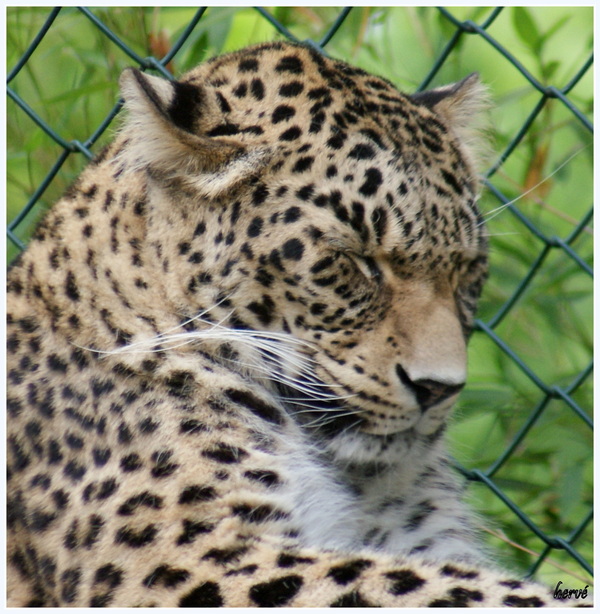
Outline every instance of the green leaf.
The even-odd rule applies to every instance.
[[[535,52],[539,51],[543,42],[535,21],[532,18],[528,9],[524,7],[514,7],[513,12],[513,22],[517,33],[521,39],[529,48]]]
[[[581,498],[583,487],[583,476],[584,464],[576,464],[564,471],[559,479],[559,503],[558,510],[562,521],[567,521],[572,511],[578,504]]]
[[[566,15],[561,18],[542,35],[541,39],[544,44],[548,39],[549,39],[565,25],[565,23],[571,19],[571,15]]]

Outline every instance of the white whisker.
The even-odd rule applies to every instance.
[[[576,156],[588,146],[586,145],[577,150],[562,163],[550,174],[514,199],[488,212],[483,216],[484,220],[476,227],[480,227],[494,218],[498,215],[505,209],[534,191],[550,179],[563,168]]]

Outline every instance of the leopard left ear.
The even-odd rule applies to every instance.
[[[490,106],[490,102],[487,88],[481,83],[478,73],[473,73],[461,81],[434,89],[414,94],[410,98],[416,103],[427,107],[437,115],[441,117],[452,130],[467,149],[467,153],[472,158],[487,157],[487,150],[486,139],[482,137],[486,125],[485,112]]]
[[[443,117],[454,127],[468,127],[473,121],[489,104],[487,89],[482,85],[478,73],[472,73],[461,81],[430,90],[413,94],[410,98],[418,104],[422,104]]]
[[[145,74],[135,69],[126,69],[121,75],[120,86],[128,116],[124,130],[128,138],[128,143],[123,154],[135,169],[147,169],[154,172],[153,176],[171,180],[176,179],[205,197],[216,198],[262,168],[272,156],[268,147],[249,147],[232,137],[214,136],[208,135],[205,127],[222,123],[221,113],[211,91],[199,84],[166,80]]]

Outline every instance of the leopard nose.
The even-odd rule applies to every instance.
[[[459,383],[451,383],[429,379],[420,379],[412,380],[406,371],[400,364],[396,364],[396,372],[400,380],[404,386],[413,392],[420,407],[422,412],[456,394],[463,388],[465,382]]]

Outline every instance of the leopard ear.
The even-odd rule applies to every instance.
[[[466,149],[468,157],[480,159],[489,155],[487,140],[484,136],[486,125],[485,111],[490,107],[490,102],[487,88],[481,83],[478,73],[473,73],[459,82],[412,95],[411,99],[418,104],[426,106],[444,120],[457,136]]]
[[[150,169],[154,176],[170,180],[177,178],[190,188],[209,198],[215,198],[249,176],[259,171],[271,157],[269,148],[250,148],[231,137],[212,137],[206,134],[205,127],[222,123],[222,117],[216,101],[202,85],[161,79],[130,68],[123,72],[120,79],[120,86],[128,116],[124,130],[128,138],[128,144],[124,154],[134,169]]]
[[[414,94],[410,97],[414,102],[426,106],[446,119],[453,127],[466,127],[472,124],[473,119],[481,113],[489,104],[487,90],[481,83],[478,73],[473,73],[461,81],[430,90]]]

